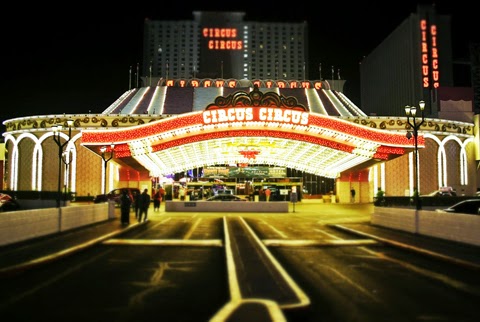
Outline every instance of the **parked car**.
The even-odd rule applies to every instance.
[[[460,213],[478,215],[480,214],[479,209],[480,211],[480,199],[468,199],[459,202],[447,208],[442,209],[438,209],[435,211],[439,212]]]
[[[205,200],[208,201],[247,201],[247,199],[231,194],[218,194],[216,195],[211,197]]]
[[[230,189],[218,189],[217,191],[216,189],[216,194],[233,194],[233,191]]]
[[[4,193],[0,193],[0,211],[3,212],[10,211],[14,211],[20,209],[20,205],[17,201],[16,199],[9,195]]]
[[[445,197],[456,196],[456,194],[454,191],[450,191],[436,190],[426,195],[422,195],[422,197]]]
[[[139,194],[141,193],[140,189],[136,188],[132,188],[126,187],[128,188],[121,188],[115,189],[106,194],[100,194],[94,197],[94,203],[99,203],[106,202],[110,200],[111,200],[115,201],[116,205],[120,205],[120,198],[124,189],[128,189],[129,195],[132,201],[134,200],[134,196],[135,194]]]

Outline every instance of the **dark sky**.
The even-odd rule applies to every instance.
[[[332,64],[351,88],[358,86],[359,61],[367,55],[406,18],[416,10],[418,1],[381,1],[378,5],[364,1],[349,5],[338,2],[316,2],[315,8],[301,2],[291,2],[288,7],[277,1],[250,2],[246,5],[223,4],[219,2],[209,5],[189,5],[178,2],[177,7],[165,7],[165,1],[148,2],[143,1],[123,4],[112,4],[108,9],[98,3],[69,2],[67,7],[50,6],[42,2],[32,6],[20,1],[9,10],[3,10],[0,24],[2,39],[1,51],[2,72],[0,92],[2,103],[0,115],[0,121],[25,116],[71,113],[101,113],[129,88],[129,67],[142,62],[143,23],[145,18],[164,20],[185,19],[192,20],[192,11],[241,11],[246,13],[246,20],[284,22],[308,21],[310,40],[309,65],[310,79],[318,79],[319,64],[322,63],[323,78],[330,78]],[[471,0],[444,1],[436,5],[438,13],[452,15],[452,36],[455,58],[465,54],[468,49],[468,40],[478,41],[480,28],[473,29],[475,11]],[[353,97],[355,103],[360,103]]]

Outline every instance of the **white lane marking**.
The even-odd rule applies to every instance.
[[[281,246],[279,247],[286,246],[291,247],[300,246],[298,247],[305,246],[352,246],[373,245],[379,243],[374,240],[364,240],[366,239],[358,240],[328,240],[324,241],[320,240],[292,240],[270,239],[264,239],[263,242],[266,246]]]
[[[190,239],[191,236],[196,228],[200,223],[202,220],[202,218],[198,218],[191,227],[184,237],[184,239]]]
[[[368,297],[372,300],[376,302],[380,301],[366,289],[364,288],[360,285],[356,283],[340,272],[338,270],[334,269],[330,266],[322,265],[323,266],[331,271],[336,275],[342,280],[356,289],[360,292]]]
[[[263,221],[261,221],[263,224],[267,226],[273,231],[280,236],[284,238],[288,238],[288,235],[283,232],[284,231],[279,230],[276,228],[271,224],[267,222]]]
[[[261,248],[263,252],[268,258],[271,263],[277,270],[287,283],[294,292],[299,300],[299,303],[294,304],[290,305],[284,305],[280,307],[284,308],[290,308],[297,307],[306,306],[310,304],[310,299],[296,283],[290,275],[286,271],[283,267],[270,252],[267,248],[258,237],[247,223],[243,217],[239,217],[240,220],[249,232],[254,240],[255,240],[257,245]]]
[[[436,280],[441,282],[453,288],[472,294],[476,296],[480,295],[480,290],[473,287],[460,281],[453,279],[445,275],[419,267],[409,263],[390,257],[382,253],[376,252],[363,247],[361,247],[362,250],[377,257],[391,262],[401,266],[407,269],[430,279]]]
[[[318,232],[327,236],[333,239],[337,239],[339,240],[343,239],[337,236],[320,229],[314,229],[314,231]]]
[[[231,247],[230,237],[228,229],[228,225],[226,217],[224,215],[223,219],[224,229],[225,238],[224,236],[225,244],[225,249],[227,264],[228,279],[229,283],[231,301],[239,301],[242,299],[241,292],[238,280],[233,254]]]
[[[110,239],[102,243],[104,244],[113,245],[129,245],[152,246],[213,246],[222,247],[223,245],[222,240],[215,239],[211,240],[203,240],[167,239]]]

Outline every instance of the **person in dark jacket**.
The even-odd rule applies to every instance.
[[[126,189],[122,191],[122,194],[120,198],[121,216],[121,223],[124,224],[130,224],[130,210],[132,202],[127,189],[126,191]]]
[[[139,220],[140,206],[139,208],[140,200],[140,196],[141,196],[140,192],[134,192],[133,199],[133,203],[135,215],[135,217],[139,222],[140,218]]]
[[[139,222],[146,221],[148,217],[148,209],[150,205],[151,199],[149,194],[148,193],[148,189],[144,189],[142,193],[139,198]]]

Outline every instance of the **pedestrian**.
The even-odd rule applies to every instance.
[[[266,188],[264,192],[265,194],[266,200],[267,202],[270,201],[271,192],[270,188],[267,187],[267,190]]]
[[[179,191],[180,200],[183,201],[185,200],[185,197],[186,191],[184,187],[181,187]]]
[[[154,211],[159,211],[161,203],[161,197],[162,199],[161,193],[159,188],[155,193],[153,197]]]
[[[135,218],[136,218],[138,222],[139,220],[140,207],[139,206],[141,193],[140,195],[139,191],[134,191],[133,199],[133,205],[135,214]]]
[[[161,185],[159,189],[160,193],[160,201],[162,202],[165,198],[166,192],[165,190]]]
[[[121,216],[121,223],[126,225],[130,224],[130,212],[132,201],[130,197],[127,189],[124,189],[120,198]]]
[[[352,188],[351,191],[351,202],[353,203],[355,202],[355,198],[356,192],[354,188]]]
[[[147,220],[148,218],[148,207],[149,209],[151,199],[149,194],[148,193],[148,189],[144,189],[142,193],[139,198],[139,222],[143,222]]]
[[[210,188],[206,188],[205,195],[205,196],[207,199],[211,197],[211,190]]]

